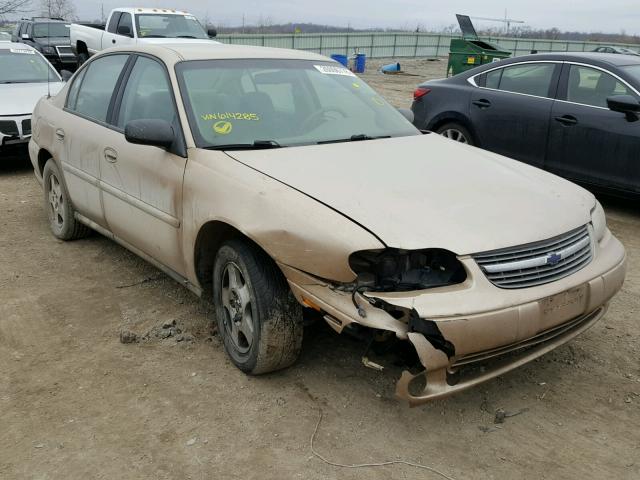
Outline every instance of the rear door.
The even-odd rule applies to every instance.
[[[102,35],[102,49],[119,46],[126,46],[135,44],[132,15],[127,12],[114,12],[111,18],[107,27],[107,31]]]
[[[636,91],[613,73],[600,68],[579,64],[566,64],[563,69],[560,89],[558,93],[559,100],[553,106],[546,166],[548,170],[573,180],[608,188],[630,190],[640,193],[640,122],[627,120],[624,114],[609,110],[607,106],[607,98],[614,95],[629,95],[640,98]]]
[[[110,120],[112,127],[101,136],[102,154],[100,158],[101,183],[105,216],[110,229],[118,237],[183,276],[185,270],[181,244],[182,198],[183,178],[187,160],[186,150],[170,80],[164,64],[154,58],[146,56],[137,56],[128,76],[121,86],[116,107]],[[174,146],[168,150],[153,146],[138,145],[127,142],[124,135],[124,129],[131,120],[155,119],[164,120],[171,124],[176,135]]]
[[[65,108],[55,133],[59,141],[64,142],[67,155],[62,162],[65,180],[74,206],[78,212],[100,225],[106,228],[102,205],[101,192],[99,184],[101,161],[103,157],[103,137],[110,131],[107,122],[112,106],[115,88],[122,77],[129,58],[129,54],[114,54],[95,59],[75,76],[69,90]]]
[[[470,100],[470,115],[477,138],[480,147],[540,167],[544,164],[550,116],[561,68],[561,63],[545,62],[526,62],[495,69],[473,78],[479,88],[473,90]]]

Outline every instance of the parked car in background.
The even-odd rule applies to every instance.
[[[640,56],[639,52],[629,48],[613,46],[601,46],[593,50],[594,52],[603,53],[609,53],[618,54],[631,55]]]
[[[8,42],[12,40],[11,35],[10,33],[6,32],[0,32],[0,42]]]
[[[451,78],[425,82],[415,90],[412,108],[415,116],[414,123],[418,128],[432,130],[457,141],[474,145],[542,168],[574,181],[616,194],[636,196],[640,193],[640,120],[640,58],[635,56],[593,53],[559,53],[523,56],[484,66]]]
[[[70,40],[70,23],[58,18],[47,18],[35,17],[31,19],[24,19],[17,22],[12,38],[13,41],[23,43],[31,46],[44,55],[49,62],[59,71],[64,69],[69,70],[74,70],[78,61],[71,49]]]
[[[38,100],[49,93],[56,94],[63,86],[62,79],[49,62],[37,51],[28,45],[8,42],[0,42],[0,159],[9,150],[26,146],[31,136],[31,115]]]
[[[213,300],[221,339],[232,362],[245,373],[260,374],[286,367],[295,362],[302,345],[303,307],[315,312],[337,331],[352,330],[379,342],[407,341],[416,349],[418,371],[404,373],[398,384],[398,395],[415,405],[473,386],[534,359],[583,332],[604,315],[608,302],[623,284],[626,265],[624,246],[608,231],[603,209],[590,192],[546,172],[430,134],[424,135],[352,72],[326,57],[302,51],[241,46],[174,43],[164,46],[148,44],[109,50],[87,62],[58,96],[39,101],[34,113],[34,135],[28,147],[37,179],[44,185],[44,203],[53,235],[62,240],[81,238],[91,227],[156,265],[191,290]],[[426,377],[426,388],[416,393],[416,377]],[[499,358],[504,360],[486,367],[466,369]]]
[[[89,57],[102,50],[116,46],[128,46],[140,43],[160,43],[173,42],[177,39],[199,42],[208,41],[217,34],[214,29],[206,31],[194,16],[186,12],[170,9],[148,8],[118,8],[111,11],[106,25],[71,24],[71,44],[74,51],[78,56],[78,65],[84,63]]]

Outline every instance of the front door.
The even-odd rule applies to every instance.
[[[164,66],[154,59],[139,55],[123,87],[121,104],[114,111],[112,121],[115,128],[102,137],[101,183],[105,216],[110,229],[115,235],[183,276],[185,270],[181,246],[182,194],[182,182],[187,160],[186,155],[182,156],[157,147],[132,144],[127,142],[123,133],[127,123],[133,120],[160,119],[169,122],[178,136],[176,143],[182,142],[180,134],[181,130],[168,76]]]
[[[516,64],[494,70],[475,78],[481,88],[474,89],[470,101],[470,115],[480,147],[540,167],[544,164],[544,160],[551,110],[561,64],[540,62]]]
[[[602,70],[581,65],[566,64],[564,68],[560,93],[562,100],[555,103],[553,108],[546,166],[548,170],[576,181],[613,189],[620,189],[640,192],[640,121],[629,121],[624,114],[609,110],[607,106],[607,98],[614,95],[631,95],[638,98],[637,94],[621,80]]]

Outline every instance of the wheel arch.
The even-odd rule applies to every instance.
[[[45,148],[41,148],[38,153],[37,159],[37,163],[38,173],[42,179],[45,166],[48,161],[52,159],[55,160],[52,154]]]
[[[467,129],[471,135],[475,146],[480,146],[480,142],[476,131],[472,123],[468,117],[458,112],[452,111],[448,111],[440,114],[433,118],[429,124],[427,129],[431,131],[436,132],[439,128],[448,123],[458,123]]]
[[[76,43],[76,54],[85,53],[88,55],[89,54],[87,45],[86,44],[84,41],[78,40]]]
[[[221,220],[210,220],[203,224],[198,231],[194,245],[193,259],[195,272],[196,277],[205,297],[211,298],[213,292],[212,275],[213,267],[216,255],[222,244],[232,239],[239,239],[247,242],[253,245],[263,252],[267,257],[272,258],[258,243],[240,230],[231,224]]]

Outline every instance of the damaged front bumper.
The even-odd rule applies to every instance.
[[[414,406],[461,391],[505,373],[542,355],[582,333],[598,321],[606,311],[609,301],[622,286],[626,272],[626,254],[620,242],[608,232],[596,246],[593,261],[578,272],[554,282],[534,287],[509,290],[499,288],[490,283],[471,256],[458,258],[468,271],[468,279],[461,284],[415,292],[355,293],[343,292],[313,276],[285,265],[280,265],[295,295],[302,304],[319,306],[330,326],[340,333],[352,323],[375,329],[394,332],[397,338],[408,341],[414,346],[423,369],[416,374],[405,371],[397,383],[396,396]]]

